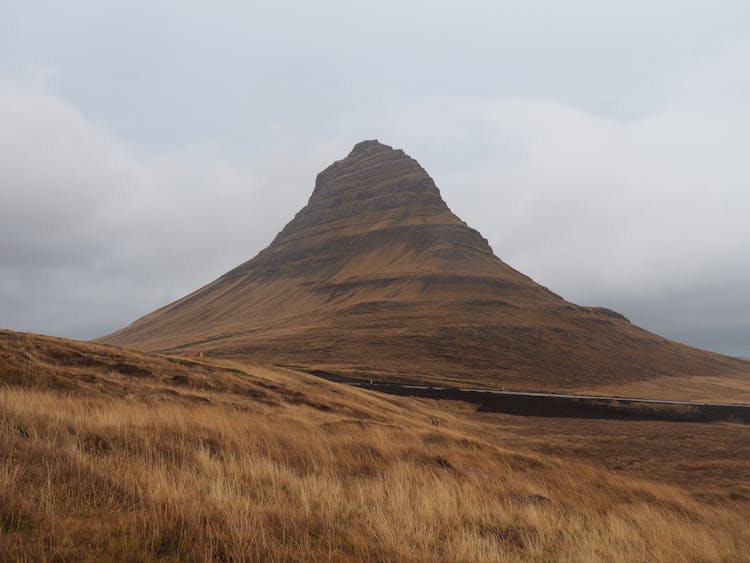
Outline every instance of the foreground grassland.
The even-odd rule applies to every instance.
[[[521,429],[488,432],[500,419],[473,418],[471,411],[379,395],[326,382],[287,370],[155,357],[106,347],[0,331],[0,560],[326,561],[518,561],[743,561],[750,552],[750,529],[743,501],[707,502],[679,484],[649,481],[565,456],[531,452],[520,439]],[[521,425],[524,417],[505,417]]]

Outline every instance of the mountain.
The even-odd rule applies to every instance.
[[[632,325],[625,317],[608,309],[573,305],[495,257],[486,239],[451,212],[431,178],[419,164],[403,152],[373,140],[358,143],[346,158],[336,162],[318,174],[310,199],[266,249],[213,282],[103,338],[104,343],[169,354],[192,353],[294,366],[349,375],[528,389],[577,389],[600,385],[621,385],[657,377],[750,375],[750,364],[672,342]]]

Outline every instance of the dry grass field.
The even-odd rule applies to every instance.
[[[646,397],[667,398],[674,400],[716,402],[750,404],[750,375],[734,374],[729,373],[723,376],[677,376],[657,377],[642,381],[626,384],[610,384],[586,386],[580,392],[601,395],[611,395],[631,397]]]
[[[747,439],[746,427],[727,425],[684,425],[682,433],[626,431],[628,423],[586,428],[576,422],[478,414],[465,407],[390,397],[334,384],[285,369],[151,356],[110,347],[0,331],[0,560],[272,561],[742,561],[750,551],[750,528],[747,524],[747,465],[736,465],[734,474],[708,473],[688,450],[680,466],[676,454],[652,457],[656,471],[619,469],[602,448],[612,427],[612,450],[640,434],[642,462],[648,464],[660,441],[677,452],[680,440],[706,428],[693,446],[708,445],[712,433]],[[717,460],[732,458],[731,441],[716,440],[709,455]],[[580,454],[591,439],[590,456]]]
[[[517,443],[524,451],[584,462],[600,467],[619,475],[635,477],[673,485],[689,493],[695,498],[710,505],[729,506],[750,518],[750,424],[607,420],[563,418],[523,417],[494,413],[467,412],[465,405],[454,404],[452,408],[464,414],[455,418],[457,426],[470,433],[479,434],[487,441],[507,447]],[[448,404],[441,403],[441,409],[451,408]]]

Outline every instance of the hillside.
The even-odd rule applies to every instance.
[[[222,361],[163,357],[87,343],[0,330],[0,560],[149,561],[255,560],[260,561],[563,561],[603,560],[610,561],[739,561],[750,551],[750,491],[738,475],[748,474],[747,425],[608,423],[609,435],[598,425],[516,417],[477,414],[463,406],[395,398],[327,382],[290,370]],[[642,471],[657,480],[643,481]]]
[[[572,390],[600,385],[627,385],[659,377],[682,376],[750,378],[750,363],[677,344],[641,329],[610,309],[572,305],[497,258],[485,239],[451,212],[433,181],[413,158],[376,141],[365,141],[318,175],[310,201],[262,252],[205,287],[138,320],[100,341],[141,350],[171,353],[202,352],[211,356],[298,366],[369,377],[393,377],[522,389]]]

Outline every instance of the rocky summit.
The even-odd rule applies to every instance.
[[[631,383],[661,376],[711,376],[749,372],[747,363],[672,342],[632,325],[625,317],[608,309],[571,304],[496,258],[486,239],[450,211],[432,179],[419,163],[403,152],[373,140],[357,143],[347,157],[330,165],[318,175],[310,199],[265,250],[208,285],[104,338],[100,341],[147,351],[198,354],[300,367],[344,375],[526,389],[571,390],[599,385]]]

